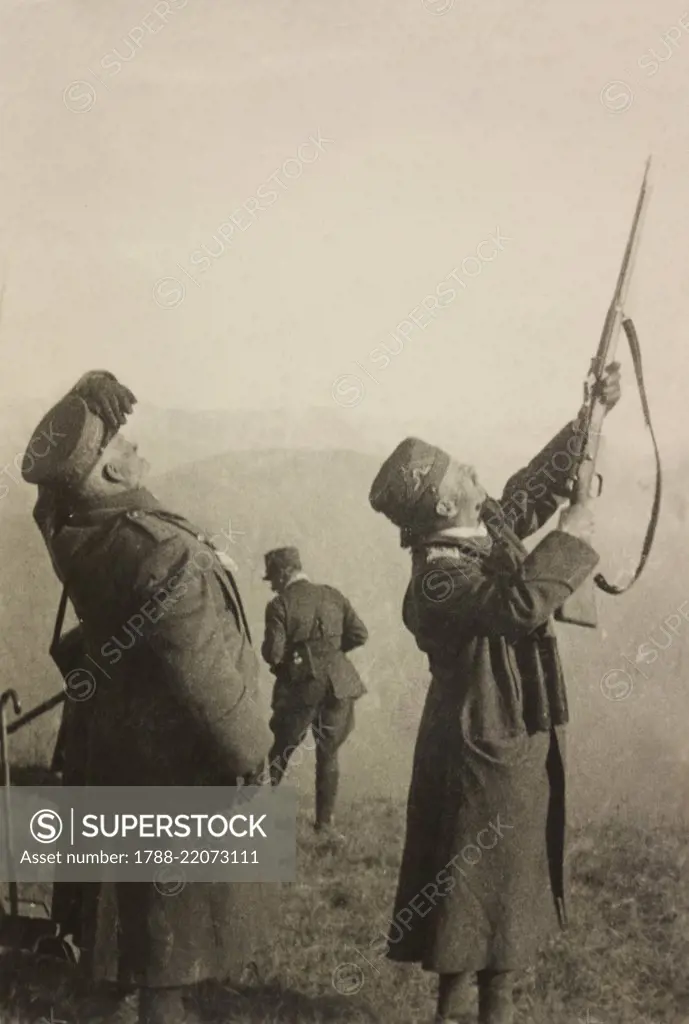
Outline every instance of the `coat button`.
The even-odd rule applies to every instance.
[[[205,542],[206,538],[204,534],[203,533],[199,533],[196,535],[196,539],[200,542]]]

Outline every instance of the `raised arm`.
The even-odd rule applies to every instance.
[[[599,557],[589,544],[572,534],[557,530],[551,533],[522,561],[520,554],[506,549],[478,558],[470,551],[458,550],[455,556],[442,555],[430,558],[422,551],[415,555],[414,574],[409,597],[417,615],[427,622],[442,621],[457,636],[464,634],[491,637],[502,636],[512,643],[543,624],[573,591],[577,589],[597,564]]]
[[[136,396],[110,372],[105,370],[94,370],[86,373],[75,383],[68,393],[80,396],[86,403],[90,410],[102,420],[111,437],[125,424],[137,401]],[[56,574],[59,575],[52,553],[52,540],[63,524],[65,512],[63,495],[51,486],[39,485],[37,501],[33,511],[33,517],[43,537],[51,557]],[[31,453],[31,458],[39,458],[38,453]]]
[[[523,538],[535,532],[547,522],[568,497],[568,480],[583,451],[586,441],[579,424],[584,411],[582,408],[576,419],[567,424],[531,462],[508,480],[499,503],[501,517],[519,537]],[[611,363],[606,368],[603,378],[595,385],[597,394],[604,406],[606,416],[619,401],[621,390],[619,363]]]
[[[519,537],[523,538],[535,532],[549,520],[568,497],[567,486],[570,472],[581,449],[582,436],[578,428],[578,420],[567,424],[529,464],[517,472],[508,480],[498,505],[506,523]]]

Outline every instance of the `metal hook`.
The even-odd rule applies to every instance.
[[[13,705],[14,713],[17,716],[21,714],[21,704],[15,689],[9,689],[0,694],[0,713],[2,713],[7,703],[11,701]]]

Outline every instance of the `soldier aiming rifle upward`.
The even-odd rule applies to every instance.
[[[406,837],[394,912],[394,919],[457,862],[469,879],[455,871],[436,906],[413,917],[401,935],[391,929],[387,956],[394,961],[416,962],[439,975],[437,1022],[464,1021],[471,1008],[473,978],[478,977],[481,1023],[511,1024],[514,973],[532,965],[540,945],[563,911],[564,801],[563,729],[568,720],[566,695],[551,615],[591,572],[599,560],[590,543],[594,517],[587,507],[570,508],[553,531],[528,556],[521,541],[546,523],[566,498],[565,474],[555,472],[546,492],[537,499],[525,489],[526,481],[579,434],[574,420],[523,470],[510,479],[499,503],[489,499],[473,468],[458,462],[440,449],[414,438],[405,439],[384,463],[371,488],[370,503],[402,531],[402,544],[412,551],[412,576],[404,598],[403,620],[429,661],[432,678],[417,738],[408,807]],[[469,868],[460,859],[461,852],[492,827],[501,823],[505,834]],[[603,379],[602,399],[609,411],[619,399],[619,372],[611,366]],[[507,519],[516,492],[523,492],[518,516]]]
[[[591,592],[572,602],[600,559],[592,545],[591,485],[600,426],[620,397],[619,364],[605,362],[612,356],[632,251],[645,195],[645,178],[622,268],[592,371],[591,384],[582,410],[528,466],[510,479],[500,501],[489,499],[474,469],[415,437],[403,441],[382,465],[370,491],[370,504],[401,530],[402,544],[412,552],[411,579],[404,598],[403,620],[428,658],[432,678],[418,734],[408,804],[406,836],[387,954],[393,961],[414,962],[439,975],[437,1023],[470,1020],[473,979],[478,978],[480,1024],[511,1024],[514,1016],[513,989],[517,973],[532,965],[551,927],[565,922],[564,889],[565,800],[564,729],[570,717],[552,615],[582,625],[596,624]],[[528,555],[521,541],[541,528],[568,499],[558,525]],[[650,428],[635,332],[625,320],[647,424]],[[661,498],[658,488],[639,571],[648,553]],[[609,593],[621,592],[597,575],[594,582]]]

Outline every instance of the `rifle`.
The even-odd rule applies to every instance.
[[[12,722],[8,725],[7,730],[8,735],[12,734],[44,714],[66,701],[66,692],[64,691],[57,693]]]
[[[629,282],[631,264],[637,240],[641,218],[645,207],[648,177],[651,161],[649,156],[647,163],[625,252],[611,303],[607,312],[597,352],[592,361],[585,387],[585,399],[579,421],[580,445],[568,481],[571,506],[584,505],[600,494],[602,480],[596,468],[605,408],[599,397],[599,388],[606,366],[614,359],[620,325],[624,329],[630,348],[645,421],[651,435],[656,461],[656,487],[653,505],[639,563],[633,577],[625,587],[618,587],[608,583],[602,575],[590,576],[565,602],[554,614],[558,621],[593,628],[597,626],[595,587],[615,596],[627,591],[639,577],[645,565],[652,546],[660,508],[661,488],[661,472],[659,452],[652,426],[645,391],[638,338],[632,321],[624,314],[623,307]],[[594,477],[600,485],[597,494],[593,493]]]
[[[83,645],[83,636],[80,625],[61,635],[68,602],[67,590],[63,587],[58,608],[51,645],[48,652],[59,670],[66,684],[69,679],[70,673],[82,667],[85,659],[85,651]],[[8,734],[12,734],[23,727],[67,700],[67,689],[63,689],[13,721],[8,727]]]

